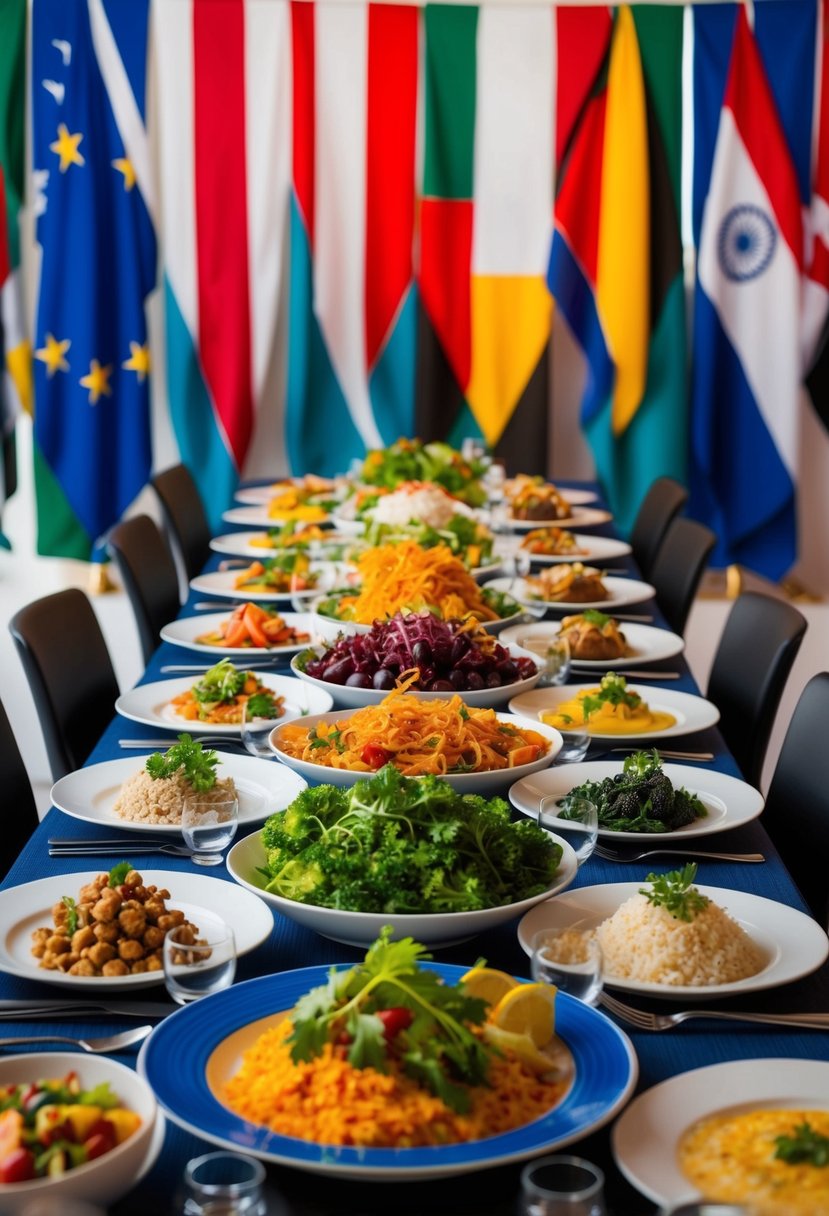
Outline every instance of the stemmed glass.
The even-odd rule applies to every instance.
[[[561,796],[555,795],[547,795],[540,798],[537,816],[538,826],[555,834],[566,841],[573,849],[579,867],[589,858],[595,847],[598,835],[598,811],[596,805],[588,799],[572,795]]]
[[[238,799],[234,796],[218,799],[209,799],[196,790],[185,794],[181,820],[182,834],[186,845],[192,852],[192,860],[196,865],[209,866],[222,864],[222,851],[231,843],[236,833],[238,824]]]

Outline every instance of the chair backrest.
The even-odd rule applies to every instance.
[[[671,629],[679,634],[683,634],[692,603],[708,559],[716,540],[715,534],[705,526],[693,520],[681,518],[672,520],[650,573],[649,580],[655,588],[657,601]]]
[[[655,559],[671,522],[684,506],[689,496],[687,489],[672,478],[662,477],[654,480],[642,502],[633,525],[629,538],[635,560],[645,578],[649,577]]]
[[[151,483],[160,501],[166,529],[181,560],[188,580],[200,572],[210,554],[211,530],[200,494],[193,478],[186,466],[179,464],[153,476]]]
[[[784,601],[754,592],[744,592],[734,603],[717,648],[708,683],[707,695],[720,710],[720,729],[746,780],[758,788],[769,739],[781,696],[807,627],[807,621],[799,611]]]
[[[0,879],[4,878],[10,867],[38,824],[38,816],[29,778],[5,709],[0,702],[0,786],[2,790],[0,826]]]
[[[131,603],[138,628],[145,665],[159,644],[159,632],[162,626],[176,618],[180,609],[178,577],[173,559],[161,533],[153,520],[148,515],[140,515],[119,523],[108,536],[108,548],[115,560]]]
[[[827,722],[829,718],[829,673],[823,672],[814,676],[805,687],[794,710],[775,768],[761,820],[816,919],[826,928],[829,915],[829,779],[829,748],[827,744]]]
[[[89,600],[81,590],[68,589],[35,601],[21,609],[12,617],[10,627],[34,700],[43,733],[52,774],[55,780],[78,768],[84,763],[112,716],[119,689],[105,640]]]

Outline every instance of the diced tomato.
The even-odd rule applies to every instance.
[[[35,1177],[34,1155],[31,1151],[23,1147],[19,1147],[3,1157],[0,1161],[0,1183],[10,1184],[29,1180]]]
[[[413,1018],[412,1011],[406,1007],[400,1006],[378,1011],[377,1015],[384,1027],[384,1036],[389,1043],[401,1031],[407,1029],[412,1024]]]
[[[49,1145],[58,1141],[62,1140],[75,1143],[76,1139],[75,1131],[73,1125],[68,1120],[63,1120],[42,1133],[40,1138],[45,1145]]]
[[[385,765],[391,758],[391,753],[384,748],[377,744],[369,743],[364,746],[361,753],[361,758],[363,762],[373,769],[379,769]]]
[[[101,1132],[90,1135],[84,1142],[88,1160],[92,1160],[105,1154],[114,1148],[116,1143],[114,1131],[110,1126],[108,1134]]]

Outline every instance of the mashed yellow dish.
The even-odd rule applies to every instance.
[[[829,1164],[815,1164],[821,1157],[821,1141],[829,1135],[829,1111],[774,1109],[716,1116],[700,1121],[685,1132],[678,1147],[679,1166],[707,1200],[751,1204],[753,1210],[766,1216],[816,1216],[829,1211]],[[807,1124],[809,1129],[805,1138],[797,1133]],[[783,1137],[784,1156],[778,1155]]]
[[[665,731],[676,724],[677,718],[671,713],[652,711],[638,694],[627,689],[625,677],[609,672],[602,680],[600,686],[583,690],[570,700],[560,704],[553,710],[544,710],[539,713],[540,720],[560,730],[566,731],[586,726],[590,733],[628,735]]]

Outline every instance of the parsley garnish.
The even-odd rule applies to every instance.
[[[681,870],[673,871],[660,875],[649,873],[646,878],[652,889],[639,888],[639,893],[645,895],[648,901],[655,906],[663,906],[676,919],[690,922],[707,907],[710,901],[692,886],[697,872],[697,864],[688,862]]]
[[[271,692],[259,692],[251,695],[247,701],[247,713],[248,717],[267,719],[272,719],[280,716],[281,707]]]
[[[212,750],[205,751],[200,743],[187,734],[180,734],[177,743],[172,745],[166,753],[154,753],[147,758],[145,768],[153,779],[172,777],[182,769],[184,778],[195,790],[203,792],[213,788],[217,779],[215,769],[218,763],[218,754]]]
[[[108,887],[114,888],[122,884],[133,867],[129,861],[123,861],[112,868],[109,874]]]
[[[71,896],[63,896],[61,901],[67,909],[67,931],[70,937],[75,933],[78,927],[78,917],[76,901]]]
[[[829,1138],[814,1130],[806,1120],[804,1123],[796,1127],[793,1136],[782,1135],[775,1138],[775,1158],[780,1159],[789,1164],[807,1163],[819,1168],[823,1168],[829,1165]]]

